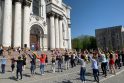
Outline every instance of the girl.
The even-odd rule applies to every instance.
[[[52,53],[52,61],[51,59],[52,64],[51,67],[54,74],[55,72],[55,65],[56,59],[54,55]]]
[[[83,83],[86,83],[85,75],[86,69],[86,59],[84,55],[81,55],[81,58],[77,57],[79,58],[80,65],[81,63],[80,74],[80,78]]]
[[[109,64],[111,75],[113,71],[115,73],[113,74],[117,74],[115,72],[115,67],[114,63],[115,65],[114,59],[112,54],[111,52],[110,57]]]

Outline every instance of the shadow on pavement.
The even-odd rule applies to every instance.
[[[92,73],[88,72],[86,72],[86,76],[93,76]],[[80,75],[80,73],[77,74]]]
[[[17,81],[16,77],[14,76],[8,78],[15,81]]]
[[[23,74],[23,76],[27,77],[31,77],[31,76],[27,74]]]
[[[54,82],[57,83],[74,83],[69,80],[64,80],[66,81],[58,82]]]

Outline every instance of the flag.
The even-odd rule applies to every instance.
[[[38,55],[35,53],[37,52],[32,52],[35,59]]]

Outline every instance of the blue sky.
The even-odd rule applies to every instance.
[[[124,0],[64,0],[64,2],[72,7],[71,14],[71,18],[72,26],[71,24],[72,30],[72,37],[76,37],[82,35],[82,34],[85,35],[90,35],[95,36],[95,29],[108,27],[120,25],[124,25]]]

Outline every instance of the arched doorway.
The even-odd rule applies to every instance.
[[[36,24],[37,25],[33,25],[31,28],[30,33],[30,46],[32,50],[38,50],[42,48],[43,50],[43,41],[44,33],[42,27]]]

